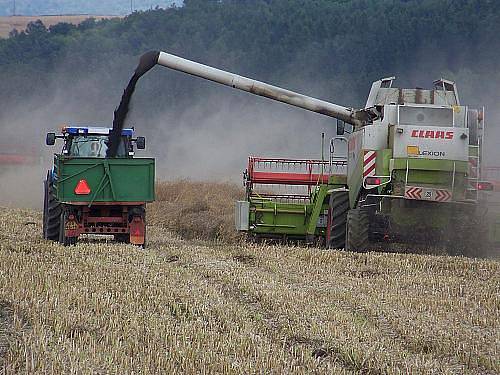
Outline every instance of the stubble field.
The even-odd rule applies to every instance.
[[[242,194],[238,188],[222,184],[194,184],[182,181],[158,186],[158,201],[149,208],[148,249],[144,251],[132,246],[89,238],[68,249],[41,238],[41,213],[32,210],[0,209],[0,372],[59,373],[333,373],[396,374],[400,373],[493,374],[500,372],[500,266],[496,260],[478,260],[456,257],[377,253],[360,254],[299,247],[246,244],[232,232],[232,201]]]

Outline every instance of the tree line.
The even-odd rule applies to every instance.
[[[185,0],[183,6],[136,12],[122,19],[96,21],[91,18],[77,26],[65,23],[47,27],[39,21],[30,24],[25,32],[13,31],[8,39],[0,39],[0,77],[3,89],[0,93],[1,103],[18,102],[29,96],[47,95],[47,89],[70,90],[76,83],[91,77],[96,84],[101,84],[107,111],[119,100],[119,96],[140,55],[145,51],[160,49],[195,60],[347,105],[362,106],[372,81],[385,76],[397,75],[401,84],[409,86],[428,86],[432,80],[444,76],[457,80],[463,98],[474,104],[486,101],[491,107],[498,98],[496,89],[500,80],[500,9],[494,0]],[[210,87],[174,74],[157,75],[143,87],[143,109],[154,112],[166,106],[183,106],[210,91]]]

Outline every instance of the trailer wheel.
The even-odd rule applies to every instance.
[[[123,234],[115,234],[114,237],[114,241],[121,243],[129,244],[130,242],[130,235],[127,233]]]
[[[349,197],[347,192],[333,192],[330,197],[331,222],[330,231],[330,236],[328,244],[328,248],[333,249],[344,249],[346,244],[346,235],[347,215],[349,208]]]
[[[47,178],[44,182],[44,190],[45,194],[44,199],[43,226],[43,238],[55,241],[59,240],[60,228],[61,215],[62,209],[60,204],[55,196],[53,184],[48,174]]]
[[[346,250],[350,251],[359,252],[366,252],[369,247],[369,217],[368,213],[365,209],[361,208],[351,209],[347,214],[346,239]]]
[[[147,246],[147,227],[145,222],[144,235],[144,242],[141,247],[145,250]]]

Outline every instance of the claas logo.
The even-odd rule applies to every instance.
[[[444,131],[424,130],[414,129],[411,133],[411,137],[414,138],[440,139],[444,139],[449,140],[453,139],[454,135],[454,131]]]

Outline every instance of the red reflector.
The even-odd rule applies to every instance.
[[[82,179],[77,184],[74,190],[75,194],[80,195],[86,195],[90,193],[90,188],[86,180]]]
[[[479,190],[488,191],[492,191],[493,189],[493,184],[489,182],[479,182],[477,185],[477,189]]]
[[[380,178],[376,177],[367,177],[365,181],[366,183],[366,185],[380,185],[382,183]]]

